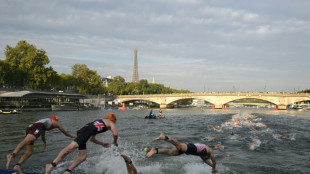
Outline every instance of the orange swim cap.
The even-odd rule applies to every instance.
[[[50,119],[58,121],[58,117],[55,115],[54,115],[50,117]]]
[[[110,121],[116,122],[117,118],[116,120],[116,117],[114,113],[110,113],[107,115],[107,119],[112,120]]]

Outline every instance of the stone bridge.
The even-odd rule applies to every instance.
[[[239,92],[233,93],[226,92],[220,93],[213,92],[211,93],[186,93],[164,94],[159,94],[137,95],[121,95],[117,96],[117,99],[124,103],[127,102],[141,100],[146,101],[150,101],[159,104],[161,108],[168,108],[173,106],[173,104],[179,101],[187,99],[198,99],[206,101],[213,104],[215,109],[220,109],[226,104],[235,100],[252,98],[255,99],[260,99],[273,104],[277,106],[277,108],[285,110],[288,105],[298,102],[310,100],[310,94],[308,93],[262,93]]]

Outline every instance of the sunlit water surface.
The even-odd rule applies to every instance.
[[[85,124],[99,118],[103,118],[110,112],[116,113],[118,120],[116,124],[119,134],[119,147],[104,148],[91,142],[87,143],[88,155],[87,160],[77,167],[72,173],[81,174],[125,174],[127,170],[124,162],[119,154],[125,154],[131,158],[139,173],[146,174],[188,174],[211,173],[211,168],[202,162],[199,157],[190,155],[182,155],[173,157],[162,155],[156,155],[150,158],[145,158],[145,152],[141,151],[144,147],[173,148],[173,145],[163,141],[152,142],[162,131],[168,136],[173,137],[184,143],[204,143],[214,148],[218,142],[222,142],[222,150],[214,150],[217,163],[218,173],[277,173],[281,174],[290,173],[310,173],[310,112],[306,111],[301,112],[295,111],[241,110],[212,110],[208,109],[202,110],[196,109],[176,109],[162,110],[166,117],[165,119],[144,119],[150,110],[128,110],[124,111],[112,110],[80,111],[54,112],[27,112],[17,115],[0,115],[0,169],[5,169],[5,156],[13,151],[16,146],[25,136],[25,128],[30,124],[40,119],[48,117],[54,114],[58,115],[62,124],[66,130],[73,134]],[[42,150],[42,142],[40,138],[35,142],[35,152],[22,166],[23,172],[33,172],[44,173],[45,164],[50,163],[64,147],[70,143],[72,139],[64,135],[58,129],[46,132],[47,150]],[[77,155],[77,151],[69,155],[53,170],[53,174],[63,173]],[[111,132],[96,135],[99,140],[112,143],[113,139]],[[11,163],[11,169],[25,150],[24,148]],[[277,138],[284,133],[289,133],[281,139]],[[235,135],[230,138],[229,134],[233,131]],[[258,143],[254,146],[249,146],[254,141]],[[213,141],[213,137],[219,137]]]

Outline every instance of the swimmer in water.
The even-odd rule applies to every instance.
[[[162,110],[160,108],[158,115],[156,116],[161,117],[163,116]]]
[[[224,147],[220,141],[215,145],[215,149],[222,150],[220,151],[224,150]]]
[[[235,133],[233,131],[229,134],[229,138],[231,138],[235,137]]]
[[[249,127],[254,131],[255,131],[256,134],[258,134],[258,130],[253,127]]]
[[[156,154],[165,154],[171,156],[176,156],[180,155],[184,153],[188,155],[194,155],[198,156],[207,164],[212,167],[212,173],[217,173],[216,164],[216,162],[213,151],[210,147],[204,144],[194,143],[196,144],[189,143],[187,144],[179,142],[178,140],[170,137],[165,136],[162,132],[159,137],[155,138],[154,141],[163,140],[168,142],[174,145],[176,147],[172,149],[161,149],[155,148],[153,147],[146,155],[147,158],[149,158]],[[211,159],[211,161],[208,160]]]
[[[257,145],[257,141],[253,141],[252,143],[249,143],[249,146],[255,145],[253,146]]]
[[[213,141],[221,137],[217,136],[214,136],[216,137],[212,137],[207,141]]]
[[[216,131],[216,128],[212,125],[208,125],[208,127],[210,127],[214,130],[212,131]]]
[[[251,150],[255,150],[259,147],[261,143],[260,140],[254,140],[253,142],[248,144],[250,149]]]
[[[13,153],[6,156],[7,161],[6,165],[6,169],[8,169],[11,161],[24,146],[26,146],[26,153],[20,157],[19,161],[15,165],[13,169],[17,174],[21,174],[23,173],[20,167],[23,162],[27,160],[32,154],[34,150],[34,143],[41,135],[41,138],[43,142],[43,149],[47,148],[46,147],[45,131],[48,131],[57,128],[65,135],[72,138],[76,137],[72,135],[66,131],[60,123],[57,116],[55,115],[54,115],[49,118],[42,119],[28,126],[26,130],[26,136],[23,141],[20,142],[14,150]]]
[[[277,138],[280,139],[280,140],[287,135],[289,134],[287,133],[285,133],[281,135]]]
[[[123,158],[126,164],[127,169],[128,173],[129,174],[137,174],[137,171],[133,163],[132,164],[132,160],[127,156],[123,154],[120,155],[123,157]]]

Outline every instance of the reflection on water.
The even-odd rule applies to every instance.
[[[214,149],[219,173],[307,173],[310,169],[310,126],[310,112],[258,110],[207,110],[202,111],[198,109],[178,109],[162,110],[166,117],[165,119],[143,119],[150,112],[146,110],[129,110],[125,111],[111,110],[83,111],[57,112],[27,112],[17,115],[0,115],[0,155],[0,168],[5,169],[5,155],[12,152],[15,147],[24,137],[26,127],[37,120],[48,117],[54,114],[58,115],[62,124],[69,132],[74,133],[85,124],[98,118],[103,118],[111,111],[116,113],[118,118],[117,126],[119,133],[119,147],[104,148],[90,142],[88,144],[88,159],[71,173],[97,173],[122,174],[126,173],[126,166],[119,154],[123,153],[131,157],[139,172],[148,174],[193,173],[211,173],[211,168],[202,162],[199,157],[188,155],[182,155],[175,157],[170,157],[163,155],[156,155],[151,158],[147,159],[142,149],[146,147],[173,148],[172,144],[162,141],[156,142],[151,141],[162,132],[185,143],[205,143]],[[42,150],[42,142],[40,138],[35,142],[35,154],[21,166],[26,172],[36,172],[43,173],[45,164],[49,163],[55,158],[59,151],[73,140],[65,136],[57,130],[53,130],[46,133],[47,146],[46,150]],[[67,156],[56,168],[53,172],[55,174],[63,172],[77,156],[77,151]],[[101,140],[112,143],[113,139],[111,132],[107,132],[96,136]],[[16,163],[21,154],[20,152],[11,164]],[[219,141],[224,148],[215,148]],[[155,114],[159,111],[155,110]]]

